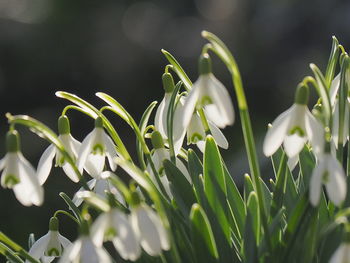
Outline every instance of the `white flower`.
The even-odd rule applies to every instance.
[[[57,257],[61,257],[62,253],[65,248],[71,245],[71,242],[66,238],[61,235],[58,231],[58,223],[57,218],[51,218],[50,223],[50,229],[48,233],[36,241],[30,249],[29,254],[34,258],[38,260],[45,262],[49,262],[53,261]],[[25,263],[30,263],[27,259]]]
[[[55,160],[56,166],[62,167],[67,176],[74,182],[78,182],[79,178],[69,163],[65,159],[58,149],[57,149],[55,145],[51,144],[44,152],[41,157],[39,161],[37,172],[39,181],[41,185],[44,184],[48,177],[52,166],[52,162],[55,156],[56,156]],[[64,146],[65,149],[72,158],[76,160],[80,146],[80,142],[73,138],[71,134],[60,134],[58,137]]]
[[[345,263],[350,262],[350,243],[342,243],[336,250],[330,259],[329,263]]]
[[[196,107],[199,108],[205,107],[207,118],[220,128],[224,128],[228,125],[232,125],[234,121],[234,111],[232,102],[228,92],[221,82],[215,78],[215,77],[211,72],[211,62],[208,55],[205,54],[200,57],[200,76],[194,84],[187,98],[184,106],[183,121],[185,128],[191,119],[194,111]]]
[[[4,158],[0,160],[0,171],[3,170],[1,177],[1,183],[2,187],[7,188],[13,189],[15,195],[19,202],[26,206],[29,206],[33,204],[39,206],[43,203],[44,194],[44,190],[40,185],[35,171],[33,167],[23,156],[19,149],[19,134],[15,131],[10,131],[7,135],[6,142],[7,140],[7,153]]]
[[[295,103],[295,104],[276,118],[266,135],[263,146],[263,151],[266,156],[270,156],[275,153],[282,143],[283,143],[285,151],[289,158],[294,157],[299,154],[306,142],[309,141],[313,148],[313,152],[317,154],[323,152],[324,142],[324,130],[321,124],[313,116],[306,105]]]
[[[124,205],[126,204],[124,199],[120,191],[111,184],[108,179],[111,175],[115,175],[112,172],[108,171],[104,171],[98,176],[87,182],[89,189],[104,199],[107,199],[106,192],[108,192],[112,193],[115,197],[117,201]],[[86,191],[82,186],[76,193],[73,198],[73,202],[76,206],[80,206],[83,201],[83,199],[80,194]]]
[[[310,183],[310,201],[313,206],[317,206],[319,202],[322,188],[322,184],[325,184],[328,197],[335,205],[339,206],[344,200],[346,196],[347,188],[346,178],[345,173],[342,166],[336,158],[329,153],[325,153],[318,156],[318,162],[312,173]]]
[[[77,164],[78,169],[82,172],[83,168],[93,177],[98,176],[102,173],[105,163],[105,157],[107,157],[111,169],[115,172],[116,164],[113,159],[117,156],[117,152],[114,144],[110,137],[106,134],[103,128],[102,119],[98,117],[95,121],[95,127],[93,131],[89,133],[83,141],[80,148],[78,155]]]
[[[123,259],[128,260],[134,261],[138,259],[141,253],[141,250],[138,238],[135,234],[133,229],[130,224],[127,216],[117,209],[113,209],[108,212],[101,214],[96,220],[93,225],[91,229],[91,236],[94,243],[98,246],[102,246],[104,240],[108,241],[112,241],[116,249],[120,255]]]
[[[71,245],[65,249],[63,255],[58,262],[61,263],[110,263],[112,262],[109,255],[103,247],[99,247],[94,244],[91,239],[88,235],[83,235]]]
[[[135,232],[139,239],[142,247],[148,254],[152,256],[156,256],[161,254],[162,250],[170,250],[170,245],[166,231],[159,216],[149,207],[144,204],[136,207],[131,210],[131,223]]]
[[[195,143],[202,152],[204,152],[206,135],[205,132],[203,125],[199,116],[197,113],[194,113],[189,124],[187,128],[187,138],[188,144],[193,143]],[[209,120],[208,122],[211,134],[218,145],[220,147],[224,149],[228,149],[228,142],[227,140],[221,131],[216,127],[214,123]]]

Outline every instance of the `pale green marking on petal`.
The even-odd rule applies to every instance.
[[[6,187],[11,189],[12,188],[17,184],[20,183],[20,178],[19,178],[15,175],[11,174],[7,174],[4,179],[4,183]]]
[[[295,134],[297,133],[300,137],[304,137],[305,135],[305,133],[303,129],[299,126],[295,126],[289,130],[288,134],[291,135]]]
[[[105,151],[104,146],[101,144],[98,144],[94,145],[92,149],[92,153],[96,155],[96,154],[103,155]]]

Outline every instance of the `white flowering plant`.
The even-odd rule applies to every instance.
[[[116,262],[292,262],[350,262],[350,196],[348,192],[350,165],[349,126],[349,109],[350,58],[334,36],[328,64],[324,73],[314,64],[310,65],[312,76],[305,77],[297,86],[293,105],[280,115],[269,125],[262,149],[266,157],[270,157],[273,169],[268,173],[261,175],[247,103],[239,70],[232,54],[223,42],[212,33],[203,30],[202,35],[208,42],[204,45],[199,60],[199,77],[193,84],[179,63],[168,51],[162,51],[169,63],[165,68],[162,80],[165,95],[160,104],[153,102],[149,105],[138,123],[117,100],[101,91],[95,94],[107,104],[99,109],[76,95],[61,91],[56,92],[56,96],[70,101],[58,119],[58,134],[36,119],[25,115],[6,115],[10,126],[6,138],[7,153],[0,163],[2,188],[12,189],[18,201],[25,206],[40,206],[44,201],[44,186],[54,162],[73,183],[80,184],[74,197],[61,192],[60,196],[67,206],[67,210],[58,210],[50,217],[48,233],[36,240],[32,234],[29,238],[29,247],[22,246],[0,231],[0,253],[11,263],[69,262],[93,263]],[[221,130],[235,121],[233,103],[227,90],[213,74],[210,55],[216,55],[226,66],[232,78],[250,171],[244,175],[244,186],[237,186],[221,155],[220,148],[227,149],[229,145]],[[40,159],[36,169],[22,156],[17,126],[25,126],[50,143]],[[113,112],[129,125],[137,139],[137,157],[132,157],[109,119],[105,115],[106,110]],[[81,143],[71,135],[68,113],[72,109],[95,119],[94,128]],[[59,219],[66,215],[79,230],[79,234],[72,242],[59,233]],[[310,111],[309,94],[312,88],[319,98]],[[131,177],[124,181],[117,175],[121,168]],[[105,246],[110,240],[113,246]]]

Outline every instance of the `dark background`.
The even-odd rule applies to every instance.
[[[248,101],[262,167],[269,167],[269,160],[262,156],[261,146],[267,124],[292,104],[295,86],[306,75],[310,74],[309,63],[314,62],[324,71],[331,46],[331,36],[335,35],[345,47],[349,46],[350,36],[350,1],[282,0],[160,0],[156,1],[68,0],[0,0],[0,155],[5,155],[4,139],[8,126],[4,116],[7,111],[13,114],[27,114],[42,121],[55,130],[57,117],[68,103],[55,97],[55,91],[62,90],[74,93],[99,107],[103,105],[94,94],[99,90],[114,96],[138,121],[149,102],[162,99],[161,76],[167,63],[160,51],[162,47],[175,55],[192,80],[197,79],[197,58],[205,41],[200,36],[201,30],[205,29],[218,35],[234,53],[241,71]],[[26,247],[27,234],[34,232],[38,238],[46,233],[48,220],[56,209],[65,209],[65,205],[58,195],[61,190],[71,194],[79,187],[69,181],[59,169],[55,169],[45,185],[45,204],[41,207],[22,207],[15,198],[11,190],[0,189],[0,229]],[[241,181],[242,176],[248,169],[238,116],[235,125],[224,130],[231,145],[230,150],[222,152],[236,181]],[[25,129],[21,129],[23,153],[35,167],[47,143]],[[69,112],[73,135],[81,141],[93,127],[92,120],[76,112]],[[113,123],[131,152],[134,153],[134,139],[129,128],[114,116],[110,115]],[[229,74],[221,62],[214,57],[214,74],[226,85],[235,102]],[[60,230],[67,236],[75,238],[75,225],[62,217]],[[264,172],[265,178],[272,175]]]

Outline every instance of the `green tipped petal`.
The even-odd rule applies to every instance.
[[[152,134],[151,138],[152,144],[155,150],[156,149],[164,148],[164,144],[162,136],[159,131],[154,131]]]
[[[175,87],[174,81],[172,75],[169,73],[165,73],[162,75],[162,79],[163,87],[166,93],[172,93]]]
[[[8,131],[7,135],[6,136],[6,144],[7,152],[18,152],[20,149],[20,138],[18,133],[15,129],[14,131]]]
[[[202,75],[208,74],[212,72],[212,64],[210,56],[206,53],[204,54],[202,54],[199,59],[199,74]]]
[[[309,88],[303,84],[299,84],[296,90],[295,97],[294,103],[295,102],[297,104],[306,105],[308,103],[309,95]]]
[[[65,115],[61,116],[60,116],[58,120],[58,128],[59,134],[63,135],[64,134],[69,134],[70,132],[70,123],[68,117]]]

